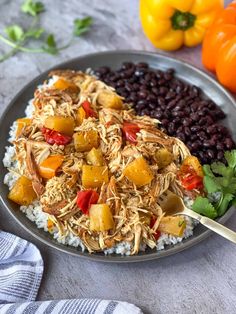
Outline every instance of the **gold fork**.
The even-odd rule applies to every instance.
[[[189,216],[197,220],[203,225],[208,228],[236,244],[236,232],[233,231],[213,220],[207,217],[201,215],[186,207],[182,199],[177,195],[168,190],[167,190],[160,196],[159,197],[158,202],[162,208],[164,212],[168,215],[184,215]]]

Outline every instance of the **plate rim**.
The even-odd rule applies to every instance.
[[[53,242],[56,240],[48,238],[47,239],[35,233],[34,230],[29,229],[24,223],[20,221],[14,213],[14,209],[10,207],[5,203],[2,191],[0,191],[0,198],[1,204],[20,226],[36,239],[52,248],[56,249],[61,252],[82,258],[88,260],[106,263],[127,263],[142,262],[160,259],[183,251],[193,246],[198,244],[214,233],[210,230],[206,228],[201,234],[196,237],[191,236],[183,243],[177,246],[172,244],[167,250],[153,251],[153,253],[148,254],[127,256],[115,255],[96,255],[96,253],[89,254],[91,253],[86,252],[71,250],[69,246]],[[107,50],[109,51],[104,51],[85,54],[79,56],[57,64],[39,74],[22,87],[7,105],[0,118],[0,126],[11,108],[17,100],[30,86],[34,85],[36,81],[45,76],[51,71],[55,69],[65,67],[68,65],[84,58],[93,57],[104,55],[126,54],[130,54],[130,58],[135,55],[143,56],[144,58],[150,56],[155,57],[155,56],[163,58],[166,60],[170,60],[182,65],[186,66],[204,76],[214,84],[229,98],[236,108],[236,101],[233,97],[230,92],[225,89],[213,76],[205,71],[180,58],[176,58],[157,52],[151,52],[139,50]],[[224,215],[217,220],[224,224],[233,214],[236,208],[232,207]],[[2,181],[0,184],[5,185]],[[44,231],[46,235],[48,233]],[[35,223],[35,228],[37,228]]]

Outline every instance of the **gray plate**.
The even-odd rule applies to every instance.
[[[65,62],[53,68],[56,69],[75,69],[83,71],[88,68],[96,69],[100,66],[107,65],[114,69],[119,67],[121,63],[126,61],[139,62],[147,62],[151,67],[161,69],[174,68],[178,77],[201,88],[207,96],[214,100],[224,111],[227,115],[227,119],[225,123],[232,131],[235,139],[235,131],[233,127],[236,123],[236,105],[234,100],[226,90],[212,78],[198,69],[184,62],[165,56],[153,53],[129,51],[110,51],[87,55]],[[117,255],[105,256],[101,253],[89,254],[73,247],[68,247],[58,243],[47,233],[40,229],[37,229],[36,225],[26,218],[24,214],[20,212],[17,205],[7,199],[8,187],[3,184],[4,175],[7,173],[1,162],[0,167],[0,180],[1,188],[0,193],[2,205],[18,222],[22,227],[39,240],[52,247],[64,252],[84,258],[105,262],[138,262],[156,259],[176,253],[195,245],[210,235],[210,231],[199,225],[195,228],[193,236],[174,246],[168,246],[163,250],[158,252],[150,249],[135,256],[121,256]],[[1,147],[0,160],[4,158],[5,146],[10,145],[7,141],[9,129],[13,122],[18,118],[24,116],[24,111],[28,100],[32,98],[35,88],[46,79],[51,69],[41,74],[22,89],[10,103],[2,117],[0,123],[0,143]],[[224,216],[219,219],[220,224],[226,222],[233,214],[235,208],[231,208]]]

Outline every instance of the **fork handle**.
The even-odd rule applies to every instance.
[[[206,217],[201,216],[199,220],[200,223],[220,235],[236,244],[236,232],[233,231],[226,227],[211,219]]]
[[[183,213],[199,221],[201,224],[215,232],[225,238],[231,241],[236,244],[236,232],[228,228],[209,218],[201,215],[186,207],[185,206]]]

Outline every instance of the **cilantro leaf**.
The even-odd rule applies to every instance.
[[[5,28],[5,32],[10,40],[14,42],[18,42],[19,41],[23,38],[24,34],[24,30],[18,25],[13,25],[9,26]]]
[[[34,28],[36,29],[31,29],[26,32],[25,35],[26,37],[31,38],[39,39],[41,36],[45,31],[43,28]]]
[[[46,42],[44,46],[42,48],[44,52],[54,55],[58,53],[58,50],[56,42],[53,34],[49,34],[47,38],[46,37]]]
[[[232,169],[227,167],[221,162],[215,162],[211,164],[211,168],[214,173],[224,176],[228,176],[227,177],[233,174]]]
[[[227,160],[229,167],[234,168],[236,167],[236,150],[234,150],[230,151],[225,152],[225,154],[224,155],[226,160]]]
[[[221,216],[225,213],[229,206],[229,203],[233,200],[234,196],[233,194],[227,193],[228,194],[224,194],[223,197],[219,203],[219,205],[217,207],[217,211],[219,216]]]
[[[89,30],[91,26],[93,21],[92,17],[89,17],[89,16],[82,19],[75,19],[74,22],[74,34],[75,36],[79,36],[84,33],[88,31]]]
[[[210,165],[203,165],[203,169],[204,175],[206,175],[210,177],[214,177],[214,175],[211,169]]]
[[[32,0],[25,0],[21,7],[21,11],[28,14],[32,16],[36,16],[45,10],[44,4],[41,2],[35,2]]]
[[[200,196],[198,196],[195,200],[192,206],[193,210],[198,213],[206,216],[213,219],[217,217],[218,215],[218,214],[216,210],[212,204],[210,203],[208,199]]]
[[[206,176],[205,175],[203,180],[204,186],[208,193],[212,193],[216,192],[221,191],[221,185],[215,180],[217,179],[212,177]]]

